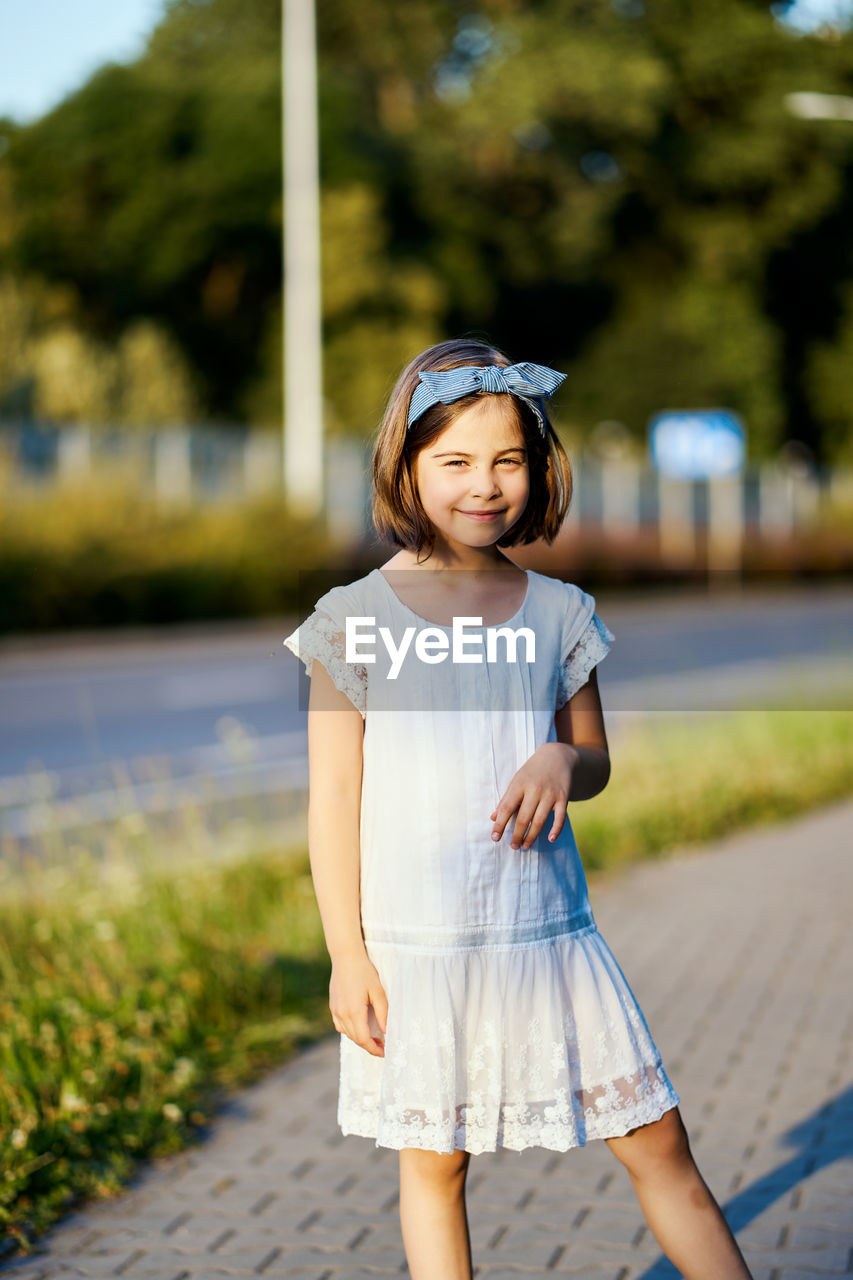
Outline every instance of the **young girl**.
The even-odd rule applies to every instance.
[[[401,1227],[412,1280],[469,1280],[472,1266],[464,1186],[471,1153],[536,1146],[560,1152],[601,1137],[627,1169],[647,1222],[664,1252],[685,1277],[730,1280],[750,1274],[718,1205],[694,1163],[671,1084],[637,1001],[594,921],[566,804],[597,795],[608,782],[610,763],[595,668],[614,638],[595,612],[595,600],[577,587],[516,566],[501,548],[555,537],[571,501],[571,470],[544,406],[564,376],[536,364],[511,365],[504,353],[477,341],[448,341],[428,349],[403,371],[392,394],[373,452],[373,517],[378,531],[401,549],[380,568],[319,598],[311,616],[284,641],[312,676],[308,723],[310,786],[308,833],[312,872],[332,968],[329,1002],[341,1049],[338,1121],[343,1130],[399,1151]]]

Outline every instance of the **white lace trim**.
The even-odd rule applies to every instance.
[[[576,1030],[570,1018],[565,1019],[565,1040],[544,1044],[539,1018],[530,1018],[526,1043],[516,1046],[511,1058],[493,1036],[483,1038],[466,1047],[464,1102],[418,1108],[406,1103],[420,1076],[417,1038],[402,1062],[372,1058],[371,1063],[383,1064],[387,1078],[383,1087],[367,1088],[363,1078],[351,1083],[348,1058],[367,1053],[342,1035],[338,1122],[343,1134],[372,1138],[377,1145],[393,1149],[416,1148],[445,1152],[460,1149],[476,1154],[503,1148],[520,1151],[534,1146],[564,1152],[597,1139],[623,1136],[635,1128],[655,1121],[680,1102],[657,1055],[592,1087],[579,1086],[580,1066],[577,1053],[569,1047]],[[447,1040],[453,1031],[447,1023],[439,1029],[439,1042],[444,1041],[443,1086],[450,1086],[453,1070]],[[598,1032],[599,1047],[605,1051],[605,1036]]]
[[[367,669],[364,664],[347,663],[345,657],[345,637],[336,621],[323,612],[316,610],[282,643],[304,663],[307,676],[311,676],[314,658],[320,661],[327,671],[336,687],[345,694],[364,717],[366,717]]]
[[[560,709],[588,680],[593,667],[606,656],[615,637],[597,614],[593,613],[587,625],[560,668],[557,687],[556,709]]]
[[[597,1139],[620,1137],[637,1128],[655,1121],[680,1102],[660,1066],[651,1064],[635,1075],[614,1079],[594,1090],[558,1090],[549,1102],[502,1104],[492,1110],[485,1108],[479,1094],[472,1094],[472,1102],[459,1104],[453,1112],[389,1109],[377,1127],[375,1111],[364,1096],[341,1090],[338,1119],[343,1134],[373,1139],[377,1145],[393,1149],[416,1148],[446,1153],[458,1149],[477,1154],[502,1148],[519,1151],[534,1147],[564,1152]]]

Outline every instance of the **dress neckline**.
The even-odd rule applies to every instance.
[[[388,591],[400,607],[420,622],[428,626],[435,627],[448,631],[452,630],[452,625],[439,623],[425,618],[406,605],[394,590],[384,573],[377,567],[373,572],[379,575]],[[467,628],[473,630],[485,630],[491,628],[507,626],[520,617],[525,610],[530,596],[532,580],[530,569],[523,569],[527,579],[524,597],[517,611],[509,618],[503,621],[486,624],[482,624],[479,628],[475,627]]]

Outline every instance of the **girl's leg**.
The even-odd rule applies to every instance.
[[[472,1272],[471,1251],[465,1199],[465,1184],[470,1157],[468,1152],[458,1150],[447,1154],[417,1149],[404,1149],[399,1152],[400,1166],[400,1220],[411,1280],[470,1280]]]
[[[627,1135],[606,1140],[609,1147],[627,1169],[647,1222],[663,1252],[687,1280],[751,1280],[747,1265],[721,1210],[695,1164],[678,1108],[673,1108],[657,1121],[633,1130]]]

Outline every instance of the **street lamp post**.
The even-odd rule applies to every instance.
[[[322,342],[316,50],[314,0],[282,0],[283,218],[283,369],[285,386],[284,405],[283,480],[288,507],[308,516],[319,515],[323,506],[323,467]]]

